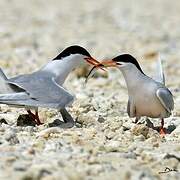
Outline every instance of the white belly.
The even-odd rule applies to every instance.
[[[155,92],[157,91],[151,91],[146,89],[146,90],[139,92],[141,91],[136,92],[134,96],[133,94],[134,104],[135,102],[136,116],[138,117],[145,116],[153,118],[157,118],[161,117],[162,118],[167,116],[167,112],[163,105],[162,105],[160,101],[156,95]]]

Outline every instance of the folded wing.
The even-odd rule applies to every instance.
[[[41,77],[31,76],[33,77],[25,76],[20,76],[17,78],[10,79],[6,82],[13,87],[14,91],[13,93],[3,94],[0,95],[0,103],[5,104],[16,105],[20,105],[38,107],[60,108],[62,108],[70,104],[74,99],[75,98],[62,87],[57,84],[53,78],[45,77]]]
[[[174,108],[174,104],[173,97],[172,93],[166,88],[159,88],[156,93],[157,96],[161,103],[168,112],[171,113],[171,112]]]

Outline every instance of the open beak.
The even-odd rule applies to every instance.
[[[84,82],[87,82],[90,76],[91,77],[93,75],[96,70],[100,68],[101,69],[104,71],[106,71],[106,70],[102,68],[111,67],[117,67],[118,64],[120,64],[112,60],[105,60],[101,62],[99,62],[96,60],[92,58],[86,58],[86,61],[94,66],[90,71],[86,78],[86,81]]]
[[[106,71],[104,68],[103,70],[104,66],[103,64],[99,62],[95,59],[91,57],[87,57],[89,58],[84,58],[88,63],[96,67],[96,68],[100,68],[101,69],[104,71]]]
[[[112,60],[104,60],[100,63],[105,67],[118,67],[116,66],[120,64]]]

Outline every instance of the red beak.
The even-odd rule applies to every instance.
[[[105,66],[103,64],[99,62],[95,59],[91,57],[87,57],[89,58],[84,58],[88,63],[94,66],[103,70],[104,71],[106,70],[102,68]]]
[[[100,63],[103,65],[105,66],[103,67],[117,67],[117,63],[115,61],[111,60],[104,60]]]

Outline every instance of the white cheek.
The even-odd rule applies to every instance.
[[[122,63],[119,65],[118,66],[119,69],[125,67],[129,66],[129,63]]]
[[[118,65],[117,68],[120,69],[124,66],[122,65]]]

